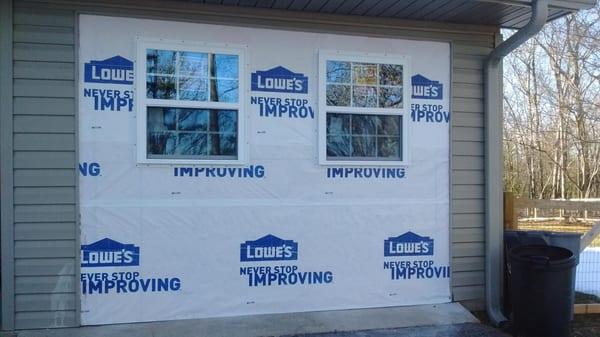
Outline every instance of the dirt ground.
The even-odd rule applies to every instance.
[[[600,337],[600,314],[587,314],[585,315],[575,315],[574,319],[571,325],[571,337]],[[484,324],[490,325],[490,323],[485,312],[480,311],[472,313]]]
[[[576,315],[572,324],[571,335],[573,337],[596,337],[600,336],[600,314],[588,314],[584,315]]]

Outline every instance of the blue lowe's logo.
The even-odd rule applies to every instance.
[[[292,240],[285,240],[270,234],[253,241],[247,241],[240,245],[240,261],[244,262],[249,261],[272,261],[293,260],[297,260],[298,256],[298,244]]]
[[[276,67],[265,71],[257,71],[251,74],[251,90],[254,91],[274,92],[293,93],[301,93],[306,94],[308,91],[308,77],[301,73],[295,73],[281,66]]]
[[[101,61],[93,60],[88,63],[85,63],[84,68],[84,81],[90,83],[100,83],[123,84],[133,84],[134,77],[133,62],[118,55]]]
[[[124,244],[105,237],[104,239],[98,241],[90,244],[81,246],[81,266],[86,267],[124,266],[139,266],[139,262],[140,248],[132,244]]]
[[[443,99],[443,85],[438,81],[429,80],[429,79],[419,74],[412,76],[411,80],[412,88],[412,98],[423,99],[434,99],[439,100]]]
[[[410,231],[396,237],[391,237],[384,241],[384,256],[425,256],[434,254],[434,240],[429,237],[423,237]]]

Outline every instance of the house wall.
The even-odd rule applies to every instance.
[[[352,19],[321,15],[288,14],[280,17],[279,12],[233,9],[224,14],[216,7],[169,2],[168,9],[161,1],[149,1],[139,8],[139,2],[123,1],[120,8],[110,1],[80,2],[71,4],[67,1],[42,3],[36,1],[14,0],[12,16],[13,24],[12,111],[3,111],[3,119],[13,123],[2,125],[2,136],[12,132],[13,150],[1,152],[12,159],[2,165],[6,185],[14,184],[13,194],[3,188],[2,202],[9,202],[14,206],[2,208],[3,280],[3,329],[17,329],[74,326],[79,324],[78,272],[79,244],[77,182],[76,41],[77,27],[76,12],[99,13],[201,22],[227,23],[233,21],[241,25],[381,36],[452,41],[453,48],[451,140],[452,298],[472,308],[481,308],[484,302],[484,151],[482,64],[494,45],[496,29],[488,27],[472,27],[416,23],[387,19]]]

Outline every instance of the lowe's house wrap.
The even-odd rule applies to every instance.
[[[138,19],[81,15],[79,30],[79,152],[81,231],[81,323],[88,325],[130,322],[450,302],[449,237],[449,195],[450,45],[444,42],[376,38]]]

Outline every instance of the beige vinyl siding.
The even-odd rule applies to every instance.
[[[13,12],[14,28],[14,60],[13,67],[14,103],[13,132],[14,149],[15,293],[15,329],[71,326],[76,325],[76,303],[80,300],[76,294],[75,263],[77,226],[76,221],[76,175],[75,65],[74,12],[67,10],[37,10],[24,7],[17,1]]]
[[[78,308],[76,256],[78,239],[76,190],[77,176],[76,149],[76,115],[75,14],[79,9],[89,13],[141,16],[170,20],[220,23],[235,22],[240,25],[338,33],[449,41],[453,43],[453,57],[451,117],[451,183],[452,297],[473,308],[482,308],[484,300],[484,133],[482,67],[483,59],[494,45],[494,32],[482,33],[477,29],[472,32],[462,32],[456,29],[438,30],[415,27],[368,25],[363,22],[338,24],[332,19],[331,23],[286,20],[266,20],[263,12],[255,17],[250,15],[234,20],[227,16],[209,15],[201,10],[195,12],[191,4],[183,11],[141,5],[136,9],[130,3],[128,8],[104,7],[101,0],[85,6],[35,3],[24,0],[15,0],[14,21],[14,120],[15,286],[15,324],[17,329],[71,326],[78,324]]]

